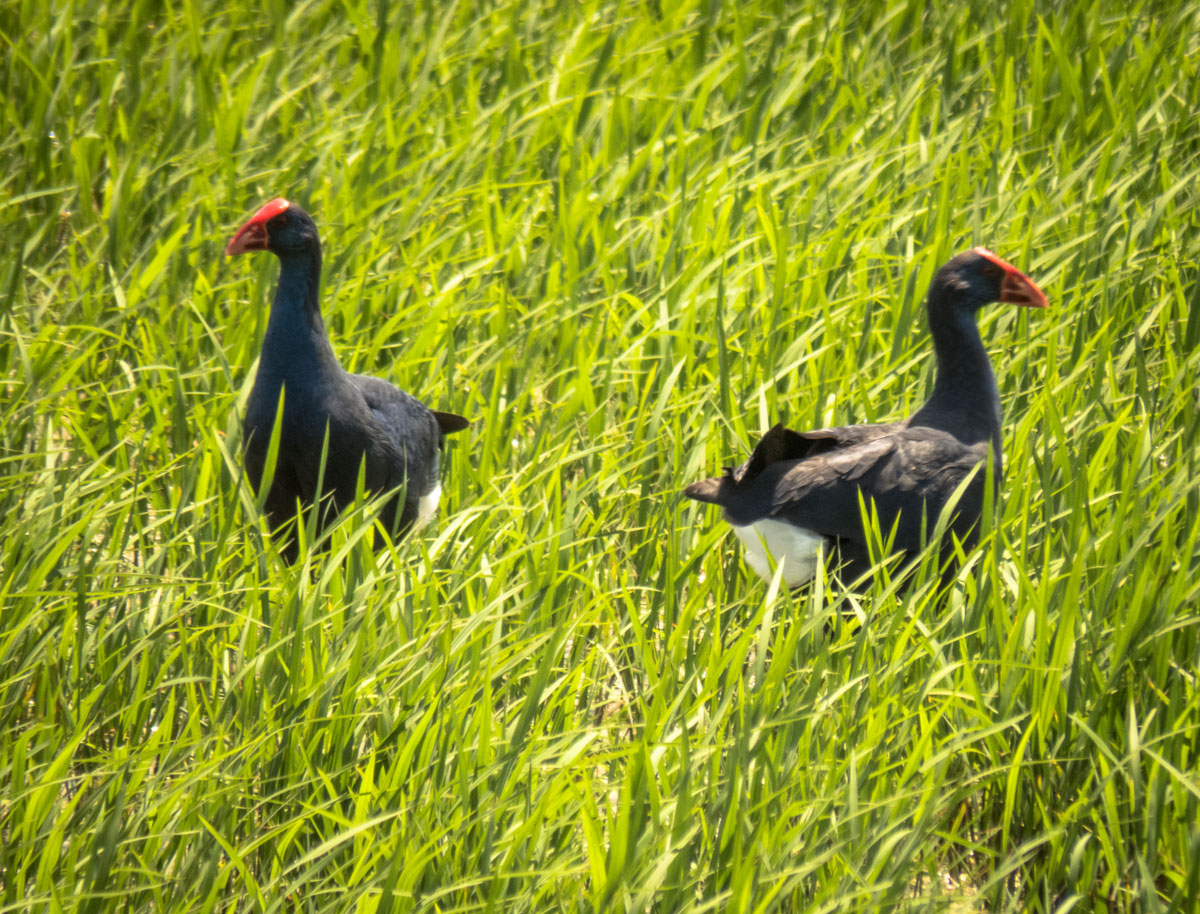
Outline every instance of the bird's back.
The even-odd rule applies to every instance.
[[[867,536],[862,524],[863,504],[877,511],[884,536],[895,527],[896,547],[910,552],[918,549],[961,482],[987,457],[987,442],[966,444],[945,431],[901,422],[882,425],[865,425],[798,433],[777,426],[766,434],[746,463],[718,478],[698,482],[685,491],[691,497],[721,505],[729,522],[742,527],[768,519],[782,520],[811,532],[866,546]],[[956,526],[964,535],[982,512],[982,476],[961,495]]]

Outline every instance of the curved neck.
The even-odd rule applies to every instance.
[[[280,256],[281,269],[264,339],[259,372],[300,384],[322,373],[339,367],[326,334],[319,308],[319,292],[321,268],[321,252],[318,244],[308,251]]]
[[[940,300],[931,292],[929,304],[930,329],[937,361],[937,374],[932,394],[924,405],[913,417],[912,422],[949,431],[968,444],[991,438],[998,456],[1000,452],[1000,402],[997,384],[972,311]]]

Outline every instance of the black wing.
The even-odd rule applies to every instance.
[[[394,450],[391,477],[388,482],[389,488],[407,482],[406,503],[414,503],[422,495],[428,494],[438,483],[438,457],[443,433],[435,415],[416,398],[381,379],[363,375],[349,375],[350,379],[362,395],[375,420],[388,437]]]
[[[684,494],[693,499],[725,506],[727,499],[736,498],[735,493],[743,490],[774,464],[806,460],[816,456],[850,448],[893,433],[902,426],[898,423],[820,429],[804,432],[796,432],[778,424],[767,431],[755,447],[749,459],[736,468],[724,467],[722,476],[703,480],[686,487]]]
[[[823,534],[849,540],[865,546],[867,538],[862,523],[863,504],[875,507],[884,536],[895,528],[895,546],[911,552],[920,549],[959,484],[987,457],[987,444],[965,445],[949,433],[927,428],[909,428],[859,445],[796,462],[775,464],[750,485],[745,498],[737,501],[759,516],[774,517]],[[964,538],[980,518],[983,500],[983,474],[979,472],[958,501],[953,528]]]
[[[909,551],[918,550],[943,509],[957,487],[987,455],[987,443],[966,445],[949,433],[925,427],[863,426],[854,428],[886,430],[876,437],[864,433],[861,442],[832,448],[802,458],[770,461],[756,475],[743,474],[740,482],[732,475],[696,484],[688,490],[698,489],[702,499],[721,505],[729,522],[743,526],[769,517],[783,520],[811,531],[866,546],[867,536],[862,523],[862,503],[875,508],[885,537],[895,527],[895,547]],[[979,473],[959,501],[953,529],[966,538],[982,513],[983,473]]]
[[[771,428],[757,444],[749,459],[730,473],[736,482],[746,482],[763,472],[769,465],[779,462],[801,460],[822,454],[855,446],[891,434],[901,426],[897,423],[819,429],[803,432],[796,432],[778,424]]]

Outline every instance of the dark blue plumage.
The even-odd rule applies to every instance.
[[[1045,308],[1047,298],[1027,276],[981,247],[954,257],[935,276],[927,298],[927,310],[938,368],[934,389],[928,401],[910,418],[894,423],[795,432],[778,425],[767,432],[745,464],[718,477],[694,483],[684,491],[690,498],[719,505],[747,549],[747,560],[758,574],[770,579],[769,554],[784,565],[783,580],[794,587],[813,575],[821,546],[836,552],[848,580],[869,569],[867,535],[862,522],[862,503],[873,504],[885,535],[895,529],[894,546],[901,553],[916,553],[959,485],[993,452],[994,486],[999,484],[1002,469],[1000,403],[995,379],[976,325],[976,311],[995,301]],[[962,494],[949,527],[968,545],[976,537],[985,495],[985,473],[977,472]]]
[[[325,521],[354,498],[361,469],[366,490],[380,494],[404,486],[402,494],[387,501],[380,517],[385,527],[397,534],[432,515],[440,491],[438,471],[443,435],[466,428],[469,422],[461,416],[431,411],[413,397],[381,379],[347,373],[336,360],[319,311],[321,248],[316,225],[306,212],[278,198],[263,206],[235,235],[225,250],[228,256],[263,249],[280,258],[280,274],[264,340],[256,379],[249,398],[243,424],[247,475],[257,491],[263,477],[272,427],[283,396],[278,459],[264,507],[275,529],[294,519],[298,504],[308,508],[317,501],[322,451],[329,434],[322,489]],[[283,550],[294,558],[295,542],[288,542]]]

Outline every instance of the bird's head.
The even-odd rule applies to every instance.
[[[1027,307],[1043,308],[1047,306],[1047,298],[1034,282],[1022,272],[983,247],[976,247],[956,256],[940,268],[934,279],[930,300],[931,308],[936,299],[952,303],[954,308],[974,311],[990,303],[997,302],[1011,303]]]
[[[225,250],[227,256],[262,250],[270,251],[281,257],[309,252],[315,248],[319,249],[319,235],[315,224],[309,215],[299,207],[282,198],[276,198],[261,207],[238,231],[229,242]]]

